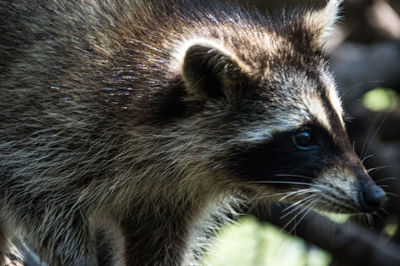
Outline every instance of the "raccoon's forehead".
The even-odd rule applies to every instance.
[[[273,73],[269,80],[265,81],[265,88],[260,88],[265,91],[265,97],[273,101],[281,114],[292,116],[292,126],[296,126],[312,120],[317,121],[331,132],[333,126],[339,122],[342,126],[344,123],[342,117],[343,113],[341,103],[337,93],[335,85],[330,75],[323,70],[316,70],[311,76],[309,73],[300,71],[288,71],[283,70]]]
[[[339,98],[332,78],[328,72],[321,70],[317,77],[310,77],[304,72],[292,73],[277,72],[259,88],[259,95],[260,101],[265,100],[261,105],[264,110],[266,115],[258,114],[256,119],[252,120],[256,122],[243,129],[239,137],[240,141],[262,142],[272,137],[274,133],[294,130],[311,123],[317,123],[323,127],[335,137],[334,131],[344,129],[343,113],[341,103]]]

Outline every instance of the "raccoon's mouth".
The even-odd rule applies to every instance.
[[[252,185],[256,184],[255,189],[255,195],[259,191],[266,191],[259,185],[265,185],[273,189],[273,193],[265,196],[273,201],[290,203],[294,210],[299,207],[333,213],[344,214],[363,214],[376,212],[381,209],[387,200],[385,191],[371,180],[360,182],[347,178],[342,178],[335,176],[335,178],[319,178],[315,180],[298,180],[294,181],[284,180],[252,181]]]
[[[309,195],[304,197],[293,204],[300,204],[306,207],[333,213],[350,214],[370,213],[375,212],[381,209],[387,199],[386,194],[382,188],[371,182],[369,182],[360,187],[349,190],[345,190],[332,184],[316,184],[307,189],[302,189],[312,191]]]
[[[307,185],[300,186],[294,186],[289,190],[275,195],[282,195],[277,200],[281,202],[286,202],[291,204],[294,210],[299,207],[333,213],[344,214],[362,214],[375,212],[381,209],[387,199],[386,194],[384,190],[371,181],[360,186],[349,183],[343,189],[335,184],[325,182],[317,183],[311,183]]]

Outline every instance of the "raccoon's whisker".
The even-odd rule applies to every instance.
[[[280,196],[281,197],[286,198],[287,195],[289,198],[290,195],[287,194],[290,194],[294,192],[298,192],[296,191],[284,191],[286,192],[282,192],[271,194],[267,194],[255,195],[253,199],[257,200],[272,200]],[[278,202],[282,201],[279,198]],[[256,204],[255,202],[254,204]]]
[[[387,82],[382,80],[369,80],[371,81],[367,81],[361,82],[351,86],[345,90],[342,94],[342,96],[344,96],[350,91],[361,86],[363,86],[367,84],[377,84],[377,86],[381,85],[382,86],[383,84],[387,84]]]
[[[385,182],[389,180],[397,180],[397,177],[388,177],[386,178],[380,179],[375,182],[378,184],[379,184],[383,182]]]
[[[259,196],[260,199],[264,199],[273,198],[279,196],[283,196],[281,195],[285,196],[288,195],[286,194],[291,192],[279,192],[281,193],[279,193],[264,195]]]
[[[366,173],[369,173],[376,170],[384,169],[390,167],[388,166],[379,166],[381,167],[376,167],[365,170],[368,172]]]
[[[299,177],[309,179],[311,180],[312,178],[307,176],[294,174],[276,174],[277,177]]]
[[[361,161],[363,165],[365,163],[363,162],[369,158],[373,157],[375,155],[372,154],[365,156]]]
[[[299,208],[300,207],[305,205],[304,203],[308,201],[309,200],[311,199],[309,197],[302,199],[292,204],[290,204],[286,207],[285,208],[282,212],[284,213],[290,210],[289,214],[293,212],[293,210],[295,210]],[[281,217],[281,219],[285,218],[287,215],[287,213]]]
[[[382,207],[381,209],[386,215],[390,215],[390,214],[386,209]]]
[[[288,193],[284,196],[279,199],[279,201],[282,201],[287,198],[291,196],[297,196],[302,195],[308,193],[317,192],[317,190],[313,188],[305,188],[307,189],[302,189],[294,191]]]
[[[396,193],[390,192],[385,191],[385,193],[391,196],[400,197],[400,195]]]
[[[332,202],[337,203],[335,204],[342,208],[346,208],[350,210],[356,210],[356,208],[355,207],[348,204],[342,201],[339,205],[337,199],[334,195],[332,196],[328,193],[330,192],[324,191],[327,193],[322,193],[321,196],[321,198],[327,202],[327,204],[331,203]]]
[[[363,162],[365,157],[364,158],[365,154],[364,155],[365,148],[369,140],[370,134],[371,136],[372,131],[375,126],[376,122],[377,121],[380,114],[380,112],[374,119],[370,128],[368,131],[367,136],[365,138],[363,146],[361,150],[360,156],[361,160],[361,162]]]
[[[317,191],[317,190],[313,188],[307,188],[303,189],[299,189],[294,191],[289,191],[272,194],[267,195],[263,195],[258,198],[261,199],[265,199],[274,198],[278,196],[280,196],[282,197],[277,200],[280,202],[291,196],[295,197],[301,195],[308,193],[318,192]]]
[[[301,208],[299,212],[294,215],[284,226],[282,229],[285,230],[287,227],[288,226],[296,220],[299,215],[306,213],[307,213],[312,210],[308,208],[312,206],[313,206],[314,202],[317,201],[319,199],[315,199],[314,201],[311,199],[310,200],[306,205],[302,206],[304,208]],[[288,233],[291,234],[295,229],[297,225],[297,223],[295,223],[293,227]],[[301,207],[300,205],[299,207]]]
[[[281,230],[283,231],[287,229],[287,228],[298,216],[299,215],[306,210],[305,208],[301,208],[301,206],[298,206],[298,208],[295,208],[298,210],[300,207],[300,211],[297,213],[287,222],[285,224],[282,228]]]
[[[305,206],[307,202],[311,201],[313,199],[308,198],[308,199],[303,201],[298,204],[294,205],[295,204],[292,204],[283,210],[283,212],[285,212],[289,211],[289,212],[285,214],[280,218],[282,219],[286,218],[285,217],[298,210]],[[291,209],[293,210],[290,210]]]
[[[298,205],[299,205],[299,204],[304,206],[304,204],[301,204],[305,201],[306,201],[311,198],[317,196],[314,194],[312,194],[304,198],[300,199],[297,201],[293,203],[292,203],[282,211],[285,212]]]
[[[308,205],[306,209],[305,207],[306,212],[305,210],[304,213],[300,218],[295,224],[291,230],[290,230],[289,234],[291,234],[301,222],[313,209],[313,208],[317,203],[319,199],[316,199]]]
[[[368,131],[366,138],[365,138],[363,146],[361,151],[360,158],[363,158],[362,161],[364,160],[366,152],[365,152],[367,144],[369,140],[371,134],[374,128],[376,123],[377,123],[379,116],[380,118],[381,113],[378,113],[378,114],[374,119],[372,124],[369,130]]]
[[[376,136],[379,132],[383,125],[389,114],[389,112],[386,112],[382,120],[376,129],[374,133],[371,138],[372,140],[367,146],[365,153],[369,153],[368,152],[371,147]]]
[[[372,214],[367,213],[365,216],[367,219],[368,225],[369,223],[370,228],[373,228],[374,227],[374,223],[373,219]]]
[[[282,211],[285,212],[290,211],[280,218],[283,219],[287,216],[294,212],[297,208],[306,205],[301,203],[303,203],[306,202],[311,199],[315,197],[315,194],[313,194],[309,196],[300,200],[295,202],[296,203],[291,204]]]
[[[250,181],[250,183],[254,183],[269,184],[285,184],[302,185],[310,186],[313,184],[302,182],[285,181]]]
[[[304,211],[305,208],[306,210],[308,205],[309,207],[309,203],[313,201],[315,196],[317,195],[311,195],[314,197],[307,198],[303,203],[296,206],[295,207],[294,209],[290,211],[292,213],[299,210],[300,208],[300,211],[293,216],[285,225],[282,229],[285,229],[298,215]],[[284,216],[281,217],[285,217],[289,214],[285,214]],[[285,208],[284,212],[286,210]],[[290,205],[289,207],[291,207]]]
[[[290,213],[288,213],[284,214],[281,219],[282,219],[294,212],[298,211],[299,209],[308,208],[305,206],[309,206],[308,204],[313,201],[316,196],[317,195],[311,195],[311,196],[305,199],[300,200],[284,209],[283,212],[285,212],[289,210],[290,208],[294,208],[288,212]],[[295,217],[294,217],[287,223],[291,223]],[[297,213],[295,216],[296,216],[299,214]],[[301,214],[301,211],[300,212]]]
[[[285,198],[291,195],[287,195],[290,194],[294,192],[298,192],[296,191],[288,191],[284,192],[280,192],[278,193],[265,195],[259,196],[259,199],[264,199],[273,198],[279,196],[283,196],[281,197]]]

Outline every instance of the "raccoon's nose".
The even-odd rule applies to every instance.
[[[376,185],[371,183],[370,183],[363,185],[362,189],[359,194],[360,202],[362,210],[366,212],[375,211],[382,207],[386,200],[386,194],[383,189]]]

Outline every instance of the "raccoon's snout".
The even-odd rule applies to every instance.
[[[381,188],[375,184],[369,182],[367,183],[362,185],[361,189],[359,193],[359,200],[362,212],[368,212],[375,211],[381,208],[387,199],[385,191]]]

